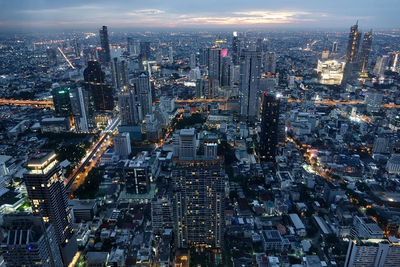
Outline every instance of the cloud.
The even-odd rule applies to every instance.
[[[165,11],[157,9],[141,9],[143,10],[138,10],[131,12],[127,13],[130,15],[157,15],[164,14],[165,12]]]

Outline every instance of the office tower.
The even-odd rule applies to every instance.
[[[219,84],[219,80],[218,80],[214,78],[208,78],[208,82],[206,88],[206,98],[210,99],[217,98],[219,93],[218,94]]]
[[[46,48],[47,59],[50,66],[58,65],[57,64],[57,49],[55,48],[48,48],[47,50]]]
[[[375,267],[400,266],[400,246],[391,245],[389,242],[380,242],[377,246],[373,244],[369,245],[365,245],[357,244],[350,239],[345,262],[344,267],[363,267],[368,266]]]
[[[121,91],[118,96],[118,103],[120,112],[121,124],[122,125],[126,125],[130,126],[137,125],[139,121],[139,118],[138,109],[137,105],[133,88],[126,88]]]
[[[124,60],[121,61],[116,57],[112,59],[111,67],[112,73],[111,71],[112,76],[112,80],[113,86],[114,88],[118,89],[129,84],[128,71],[127,62]]]
[[[41,216],[44,222],[48,222],[52,224],[55,230],[56,239],[61,251],[64,264],[68,265],[77,251],[77,245],[71,222],[71,216],[70,209],[68,205],[67,197],[61,168],[57,160],[54,151],[46,150],[40,150],[30,158],[27,165],[28,173],[23,174],[26,187],[31,204],[33,213],[36,215]]]
[[[383,101],[383,94],[375,91],[370,91],[369,93],[368,91],[365,97],[364,103],[368,112],[372,113],[375,112],[379,112],[381,108],[382,101]]]
[[[360,57],[360,62],[361,74],[365,76],[367,68],[369,56],[371,51],[372,43],[372,30],[369,32],[364,34],[361,50]]]
[[[193,69],[197,66],[196,59],[196,54],[191,54],[190,59],[190,68]]]
[[[139,154],[131,160],[126,161],[123,171],[126,185],[126,189],[127,193],[132,194],[145,194],[149,192],[150,188],[150,182],[152,179],[151,167],[149,163],[148,151],[146,151]]]
[[[393,143],[391,138],[389,137],[391,136],[384,136],[380,135],[382,136],[377,136],[374,141],[373,150],[373,154],[391,154],[393,150]]]
[[[178,157],[180,161],[181,160],[194,160],[196,156],[196,137],[194,128],[189,128],[191,129],[182,129],[174,133],[173,138],[174,153],[174,157]]]
[[[232,86],[233,84],[233,63],[231,58],[227,56],[222,58],[221,77],[221,86]]]
[[[239,65],[240,55],[240,42],[237,35],[237,32],[233,32],[232,47],[232,60],[234,65]]]
[[[72,112],[71,109],[71,105],[69,93],[70,88],[66,88],[62,89],[58,83],[56,83],[52,85],[52,94],[55,113],[56,117],[66,117],[70,116]]]
[[[151,54],[150,42],[140,42],[140,53],[142,60],[150,60]]]
[[[338,49],[338,41],[334,41],[332,45],[331,53],[332,52],[333,53],[337,53]]]
[[[121,87],[120,80],[120,69],[119,62],[117,57],[116,57],[112,59],[111,66],[111,70],[112,82],[113,86],[115,89],[119,89]]]
[[[213,142],[208,142],[204,144],[204,158],[207,159],[217,159],[217,143]]]
[[[173,229],[174,224],[173,223],[173,208],[171,199],[167,196],[157,196],[151,200],[151,220],[153,233],[158,233],[158,234],[162,233],[165,229]]]
[[[100,62],[105,65],[111,61],[110,50],[109,40],[108,35],[108,31],[107,26],[103,26],[99,31],[100,41],[101,49],[98,51],[99,57]]]
[[[225,188],[226,176],[221,166],[206,166],[201,162],[196,166],[187,167],[178,165],[172,171],[172,175],[174,191],[174,221],[176,236],[176,245],[181,248],[194,247],[205,247],[220,248],[223,240],[224,210]],[[193,165],[197,163],[192,161]]]
[[[202,49],[200,54],[199,63],[202,66],[208,66],[209,56],[209,49],[207,48],[203,48],[205,49]]]
[[[348,41],[346,52],[346,63],[342,81],[342,84],[346,84],[349,80],[353,78],[353,73],[355,69],[354,63],[355,65],[357,61],[357,60],[360,43],[360,41],[362,33],[358,31],[358,20],[355,25],[351,26]]]
[[[141,71],[136,73],[136,77],[134,79],[135,90],[136,94],[138,97],[138,101],[140,105],[139,120],[143,120],[146,115],[152,113],[152,93],[150,80],[149,75],[147,71]]]
[[[127,158],[131,153],[131,146],[130,137],[128,132],[124,132],[126,133],[120,133],[114,136],[114,147],[115,153],[121,157],[122,158]]]
[[[128,42],[128,51],[130,56],[138,56],[140,53],[140,42],[131,37],[129,37],[127,38]]]
[[[266,54],[265,65],[265,72],[268,73],[275,74],[276,70],[276,56],[275,52],[269,52]]]
[[[209,52],[208,53],[209,57],[208,62],[208,78],[218,80],[218,84],[220,83],[221,79],[221,49],[216,47],[212,47],[214,48],[209,48]]]
[[[173,51],[173,47],[171,47],[173,46],[169,47],[169,62],[172,64],[174,62]]]
[[[3,218],[3,222],[2,226],[6,233],[6,237],[1,245],[4,261],[7,266],[32,266],[55,267],[61,266],[63,265],[59,247],[55,245],[57,241],[53,225],[49,223],[44,222],[40,216],[35,216],[31,214],[18,213],[16,214],[5,214]]]
[[[84,89],[80,87],[70,90],[70,97],[72,113],[74,117],[75,129],[79,132],[88,132],[93,127],[91,117],[91,113],[89,103],[89,96],[88,92]]]
[[[79,44],[77,39],[75,36],[73,45],[74,49],[74,52],[76,57],[80,57],[80,53],[81,49],[80,48],[80,44]]]
[[[360,239],[381,239],[385,236],[383,231],[374,220],[367,216],[360,217],[358,216],[354,216],[353,221],[353,228],[352,230],[355,236],[356,236]]]
[[[382,55],[384,56],[379,56],[376,61],[373,71],[373,74],[380,77],[384,75],[384,73],[387,68],[389,64],[390,58],[388,55]]]
[[[196,81],[196,85],[195,94],[196,98],[203,98],[205,94],[205,80],[201,79],[197,79]]]
[[[253,120],[258,116],[258,106],[257,94],[259,90],[259,85],[261,62],[261,56],[259,52],[253,51],[243,50],[240,59],[240,83],[239,87],[241,94],[241,116],[246,117]]]
[[[262,112],[261,124],[260,143],[260,155],[262,160],[265,161],[275,162],[275,158],[278,146],[278,137],[279,115],[279,100],[275,95],[264,93],[263,97]]]
[[[101,69],[100,63],[96,61],[88,61],[88,67],[84,69],[84,73],[85,88],[87,89],[91,96],[95,111],[107,111],[112,110],[114,106],[113,91],[111,87],[105,83],[105,73]]]

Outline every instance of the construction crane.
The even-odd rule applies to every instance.
[[[72,69],[76,69],[74,66],[64,53],[60,47],[58,47],[58,50],[67,62]]]

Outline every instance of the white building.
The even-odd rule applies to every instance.
[[[127,158],[131,153],[131,149],[130,136],[128,132],[123,132],[125,133],[120,133],[115,136],[114,141],[114,146],[115,154],[116,154],[123,158]]]

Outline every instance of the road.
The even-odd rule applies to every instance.
[[[99,140],[94,144],[92,146],[89,150],[84,158],[83,158],[78,166],[72,173],[64,182],[68,193],[70,193],[74,191],[84,182],[86,177],[89,172],[96,164],[104,152],[111,143],[111,137],[116,129],[120,122],[120,118],[117,117],[101,132]]]

